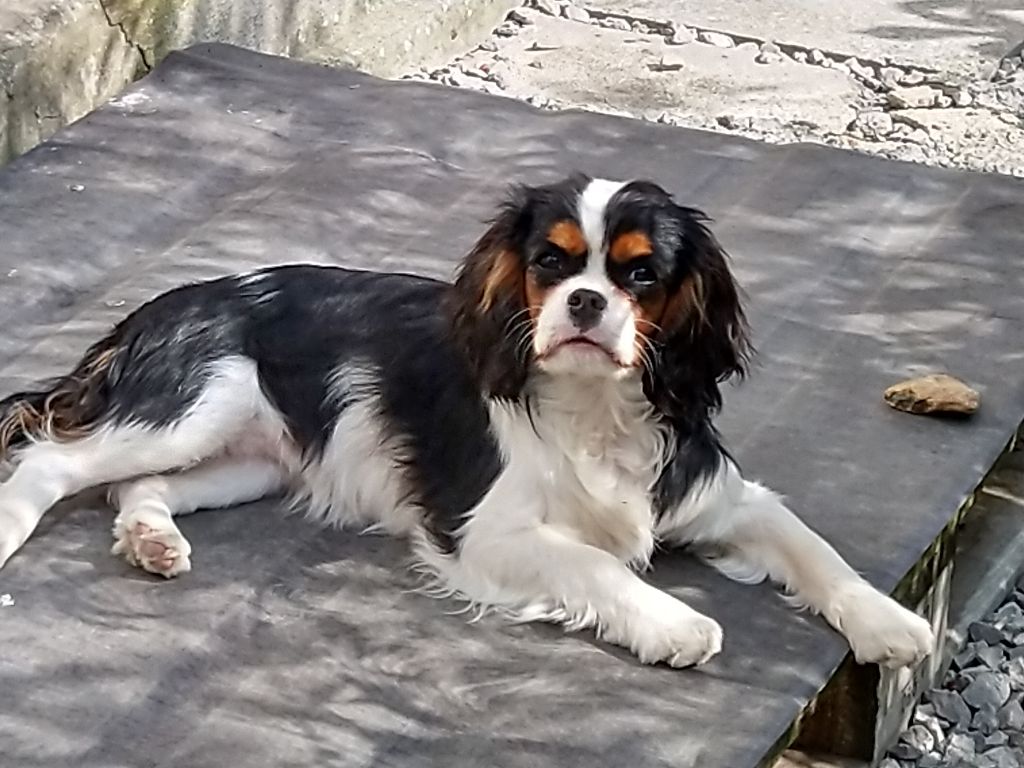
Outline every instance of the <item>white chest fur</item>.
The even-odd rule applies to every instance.
[[[614,381],[578,379],[571,381],[562,380],[539,380],[530,393],[532,420],[523,408],[496,405],[492,410],[496,432],[507,461],[506,474],[532,499],[530,514],[545,523],[559,527],[584,542],[610,552],[623,561],[646,565],[653,546],[653,519],[649,492],[659,473],[664,455],[665,431],[652,416],[652,410],[636,378]]]

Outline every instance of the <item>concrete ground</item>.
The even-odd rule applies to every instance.
[[[1024,1],[993,3],[958,0],[933,11],[895,0],[872,0],[854,5],[790,0],[676,2],[671,0],[531,0],[474,50],[439,69],[422,68],[404,75],[511,96],[552,109],[582,108],[749,136],[771,142],[813,141],[903,160],[1024,176]]]

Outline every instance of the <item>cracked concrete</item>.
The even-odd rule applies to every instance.
[[[141,44],[133,41],[122,23],[113,19],[107,7],[102,0],[97,0],[103,13],[108,23],[112,27],[116,27],[121,33],[125,43],[130,46],[136,49],[140,57],[144,69],[147,73],[152,70],[152,65],[149,60],[145,50]]]
[[[813,141],[902,160],[1024,176],[1024,59],[1016,35],[1024,36],[1024,11],[985,6],[994,17],[1021,20],[997,29],[967,20],[957,27],[954,3],[943,26],[943,56],[935,52],[935,24],[890,39],[871,31],[910,11],[893,0],[869,0],[876,17],[841,9],[807,10],[801,1],[767,0],[757,3],[703,0],[685,5],[667,0],[531,0],[479,48],[435,71],[408,72],[406,77],[423,78],[519,98],[550,109],[579,108],[618,113],[661,122],[733,133],[771,142]]]

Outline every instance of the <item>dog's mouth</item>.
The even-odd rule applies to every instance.
[[[585,336],[573,336],[559,341],[551,345],[538,359],[542,360],[549,359],[562,350],[570,349],[585,352],[591,351],[604,355],[610,362],[619,367],[626,367],[614,352],[599,342]]]

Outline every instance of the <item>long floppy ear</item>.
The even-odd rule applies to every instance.
[[[654,364],[645,381],[650,401],[663,413],[673,419],[688,421],[705,419],[720,408],[722,401],[719,385],[730,378],[744,376],[752,350],[748,328],[737,285],[729,268],[727,255],[705,224],[706,218],[701,212],[677,206],[681,227],[680,262],[689,266],[688,270],[668,300],[654,347],[655,355]]]
[[[450,305],[454,338],[466,357],[481,389],[490,396],[517,399],[526,380],[531,352],[532,325],[526,309],[524,247],[531,220],[529,188],[519,187],[514,189],[489,228],[465,258],[456,277]]]

